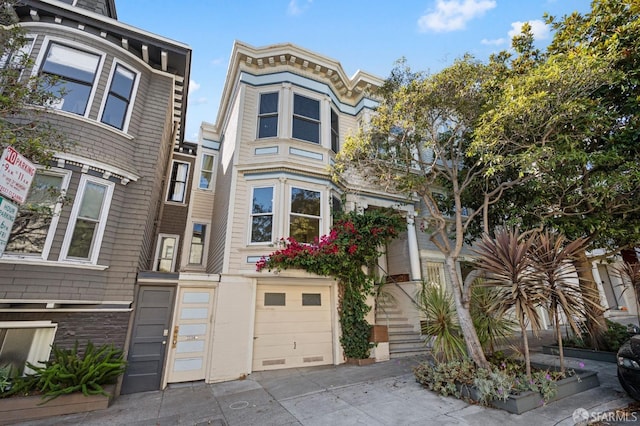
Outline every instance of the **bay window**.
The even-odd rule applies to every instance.
[[[292,134],[293,138],[299,139],[318,144],[320,143],[320,101],[300,95],[294,93],[293,118]]]
[[[321,226],[321,192],[299,188],[291,188],[291,194],[289,236],[295,238],[298,242],[307,243],[313,243],[316,238],[319,238]]]
[[[258,121],[258,138],[264,138],[277,137],[278,129],[278,101],[279,97],[277,92],[272,93],[264,93],[260,94],[260,99]]]
[[[137,74],[122,65],[117,63],[112,74],[111,81],[102,113],[101,120],[104,123],[121,130],[125,129],[127,122],[129,109],[133,96],[136,79]]]
[[[253,188],[251,212],[251,230],[250,243],[268,243],[272,242],[273,232],[273,199],[274,187],[257,187]]]

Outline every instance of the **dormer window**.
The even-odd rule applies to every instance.
[[[320,143],[320,101],[296,94],[294,96],[293,123],[292,134],[293,138],[299,139],[318,144]]]

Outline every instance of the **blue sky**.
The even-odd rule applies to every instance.
[[[542,48],[551,36],[541,20],[545,11],[557,17],[576,11],[584,13],[590,10],[590,0],[397,0],[393,2],[378,0],[123,0],[115,2],[119,21],[187,44],[193,49],[191,81],[185,138],[195,142],[201,121],[215,122],[233,42],[237,40],[259,47],[277,43],[290,42],[340,62],[349,76],[361,69],[385,79],[396,61],[404,56],[413,70],[437,72],[467,52],[484,61],[492,53],[509,47],[511,35],[518,31],[523,22],[530,22]]]

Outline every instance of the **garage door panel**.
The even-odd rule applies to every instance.
[[[253,371],[327,364],[333,363],[333,339],[330,295],[330,287],[283,286],[259,286],[257,292],[254,342]],[[280,293],[267,296],[267,303],[275,304],[284,302],[284,305],[264,306],[266,293]],[[320,295],[320,297],[307,295],[303,306],[303,294]]]

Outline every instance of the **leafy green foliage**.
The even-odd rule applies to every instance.
[[[363,271],[363,267],[372,264],[380,255],[379,248],[398,235],[404,225],[401,217],[395,211],[384,209],[369,209],[360,214],[354,211],[345,214],[336,221],[329,234],[321,237],[312,244],[302,244],[291,238],[281,240],[282,248],[261,259],[256,266],[257,271],[277,269],[301,269],[318,275],[334,277],[340,283],[340,321],[342,333],[340,340],[346,357],[360,359],[368,358],[372,346],[369,341],[370,325],[366,322],[365,317],[371,308],[366,302],[366,297],[373,293],[374,279]]]
[[[507,308],[502,301],[503,296],[501,289],[491,286],[485,285],[484,280],[479,279],[472,285],[471,296],[471,304],[470,311],[474,327],[478,335],[479,340],[487,354],[491,354],[495,352],[496,348],[509,337],[512,336],[517,323],[510,318],[506,313]]]
[[[606,321],[607,327],[602,336],[603,344],[599,350],[613,352],[617,352],[620,347],[633,335],[628,331],[627,327],[617,322],[607,319]],[[585,332],[580,334],[575,334],[566,339],[565,347],[571,347],[583,349],[592,348],[592,343],[588,333]]]
[[[16,378],[11,389],[1,396],[8,396],[36,391],[42,393],[46,402],[61,395],[77,392],[82,392],[85,396],[99,394],[108,395],[102,385],[115,383],[118,377],[124,373],[126,364],[122,350],[116,348],[112,345],[103,345],[97,348],[89,341],[81,355],[78,350],[77,340],[72,349],[64,349],[53,345],[51,359],[45,362],[43,366],[35,366],[27,362],[27,366],[35,372],[23,377]]]

